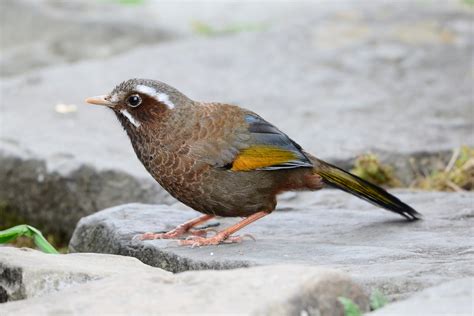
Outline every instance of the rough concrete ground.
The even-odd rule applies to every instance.
[[[225,26],[229,12],[239,12],[228,23],[265,23],[268,27],[206,38],[193,36],[189,28],[192,9],[183,10],[174,40],[152,44],[147,41],[148,36],[175,26],[171,18],[161,22],[144,19],[142,26],[151,32],[135,32],[135,20],[120,20],[122,13],[104,18],[103,37],[111,32],[126,40],[130,47],[111,49],[111,55],[120,54],[106,59],[85,60],[91,56],[71,64],[57,63],[53,66],[31,71],[1,81],[0,158],[3,167],[0,179],[0,200],[14,210],[16,216],[49,232],[70,236],[74,223],[82,216],[107,207],[127,202],[168,203],[172,200],[151,180],[135,157],[127,139],[111,113],[82,103],[85,97],[110,91],[116,83],[131,77],[156,78],[172,84],[194,99],[235,103],[253,110],[278,126],[308,150],[321,158],[347,165],[356,155],[371,150],[382,152],[384,160],[396,165],[399,176],[409,182],[415,174],[409,162],[413,155],[426,160],[431,169],[439,164],[438,155],[464,144],[472,145],[472,44],[471,11],[448,2],[442,4],[382,1],[375,3],[370,2],[306,3],[289,8],[284,4],[275,4],[268,15],[264,5],[247,5],[240,8],[206,5],[197,18],[217,29]],[[55,31],[62,22],[60,12],[78,11],[77,19],[70,22],[71,26],[53,37],[53,42],[74,38],[90,19],[98,21],[97,11],[65,6],[38,7],[34,1],[21,1],[39,12],[38,19],[50,21]],[[50,225],[50,213],[60,214],[60,225]],[[135,10],[162,10],[159,5]],[[93,45],[102,38],[84,39]],[[177,11],[169,4],[163,12]],[[16,7],[9,4],[4,12]],[[440,161],[447,161],[444,153]]]
[[[390,298],[401,298],[428,287],[456,279],[474,276],[473,238],[472,233],[474,210],[472,204],[474,195],[469,193],[401,193],[397,195],[424,215],[424,219],[416,222],[407,222],[402,218],[354,198],[343,192],[323,191],[302,197],[297,195],[281,204],[281,212],[276,212],[250,225],[239,233],[253,235],[258,241],[246,240],[240,244],[223,245],[198,248],[182,247],[170,240],[136,241],[131,239],[138,233],[165,231],[199,214],[176,206],[158,206],[134,204],[120,206],[102,211],[82,219],[77,226],[70,244],[70,251],[108,253],[133,256],[150,265],[174,272],[203,269],[227,269],[260,265],[285,264],[301,264],[332,268],[348,272],[369,291],[377,288]],[[220,219],[220,229],[235,221]]]
[[[173,275],[160,269],[147,266],[135,259],[117,256],[92,254],[45,255],[37,251],[0,247],[0,271],[9,279],[0,278],[0,290],[11,302],[0,304],[0,315],[51,315],[55,314],[68,315],[108,315],[195,314],[230,313],[244,315],[310,315],[333,316],[343,315],[342,305],[337,301],[339,297],[347,297],[357,303],[363,311],[368,311],[368,297],[345,273],[323,268],[292,265],[270,266],[228,271],[192,271]]]

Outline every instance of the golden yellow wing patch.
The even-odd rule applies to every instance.
[[[247,148],[240,152],[233,162],[231,170],[234,171],[246,171],[258,169],[272,166],[287,163],[296,159],[298,159],[298,155],[295,152],[286,150],[279,147],[267,145],[258,145]]]

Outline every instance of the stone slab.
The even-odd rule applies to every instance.
[[[174,275],[161,269],[149,267],[132,258],[118,256],[95,254],[47,255],[35,251],[0,247],[0,289],[9,294],[13,284],[24,290],[22,300],[10,301],[0,305],[0,315],[96,315],[115,314],[126,315],[235,313],[241,315],[343,315],[342,307],[336,299],[341,296],[347,297],[358,303],[364,311],[368,311],[368,299],[361,289],[344,273],[329,269],[294,265],[258,267],[228,271],[192,271]]]
[[[147,264],[175,272],[202,269],[229,269],[242,267],[279,264],[301,264],[339,269],[348,272],[369,290],[377,288],[391,298],[401,298],[425,288],[455,279],[474,276],[474,255],[472,230],[474,213],[472,193],[446,193],[398,192],[398,196],[424,215],[424,219],[416,222],[408,222],[394,214],[382,210],[342,192],[328,190],[308,194],[287,196],[279,205],[280,210],[243,229],[241,233],[252,234],[257,240],[246,240],[242,243],[196,248],[178,246],[176,241],[165,240],[143,241],[131,240],[138,233],[165,231],[199,214],[180,205],[173,206],[130,204],[108,209],[82,219],[76,228],[70,244],[70,252],[94,252],[118,254],[136,257]],[[239,219],[218,219],[221,229]]]
[[[441,285],[427,289],[416,294],[406,300],[387,305],[383,308],[371,313],[366,314],[372,316],[396,316],[403,315],[407,316],[424,315],[442,315],[471,316],[474,312],[473,300],[474,296],[474,278],[466,278],[441,284]]]
[[[156,277],[166,280],[171,279],[172,273],[145,265],[134,258],[112,255],[103,255],[91,253],[85,254],[51,255],[47,255],[35,250],[24,248],[0,247],[0,286],[8,301],[20,300],[42,296],[94,280],[98,280],[108,277],[126,274],[131,275],[153,271]],[[6,301],[3,296],[2,303]]]

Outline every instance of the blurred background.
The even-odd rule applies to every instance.
[[[257,112],[287,133],[305,148],[321,158],[338,164],[384,186],[416,189],[457,191],[472,190],[474,179],[473,22],[474,4],[472,0],[363,1],[207,1],[85,0],[71,1],[33,0],[2,0],[0,4],[0,230],[22,223],[38,226],[56,246],[65,246],[80,217],[111,206],[131,202],[175,204],[174,200],[151,179],[134,155],[130,143],[112,113],[84,104],[85,97],[107,93],[119,82],[135,77],[156,79],[168,83],[195,100],[233,103]]]

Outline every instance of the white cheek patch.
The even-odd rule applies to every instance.
[[[147,95],[153,98],[159,102],[165,104],[168,108],[169,109],[173,109],[176,107],[175,106],[171,101],[169,97],[166,93],[161,93],[157,92],[154,88],[143,85],[137,85],[135,88],[136,91]]]
[[[129,122],[135,126],[136,128],[140,127],[141,123],[134,118],[126,109],[122,109],[121,111],[120,109],[120,113],[129,120]]]

